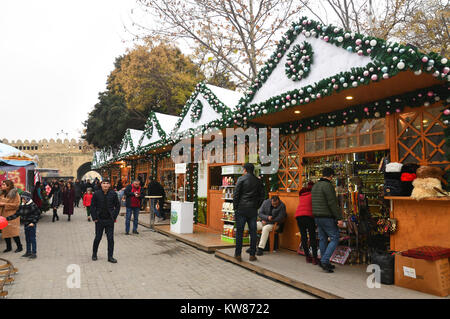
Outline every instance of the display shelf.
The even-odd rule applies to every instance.
[[[232,211],[222,210],[222,212],[229,213],[235,213],[235,211]]]

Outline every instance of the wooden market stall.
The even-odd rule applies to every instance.
[[[376,222],[390,217],[390,205],[383,192],[384,176],[379,169],[383,159],[388,159],[392,162],[437,166],[445,170],[450,169],[450,162],[446,155],[445,134],[449,118],[449,79],[450,65],[449,60],[433,53],[427,55],[418,51],[415,47],[386,42],[382,40],[357,34],[303,18],[294,24],[279,43],[276,51],[265,64],[239,104],[233,118],[234,124],[243,127],[259,125],[280,129],[279,166],[278,173],[271,176],[271,195],[278,195],[286,205],[288,216],[284,229],[280,237],[280,246],[292,250],[298,250],[300,239],[294,213],[299,202],[298,192],[308,180],[317,181],[324,166],[333,167],[339,176],[337,180],[337,191],[341,208],[349,223],[357,226],[362,224],[359,207],[352,196],[364,193],[369,213],[365,241],[354,243],[354,229],[342,230],[348,235],[344,245],[360,246],[355,250],[366,250],[354,257],[353,262],[367,262],[367,242],[378,230]],[[398,232],[390,238],[391,249],[401,249],[419,244],[414,238],[419,239],[423,236],[448,241],[449,224],[450,206],[446,200],[429,200],[419,203],[400,198],[394,200],[392,215],[398,219]],[[432,213],[427,207],[439,207],[441,213],[436,213],[436,218],[443,217],[443,223],[436,224],[437,219],[431,218],[426,228],[430,230],[437,227],[436,236],[421,235],[421,219],[416,219],[416,215]],[[389,246],[389,234],[380,232],[378,238]],[[413,225],[417,225],[414,236],[408,234],[414,229]]]

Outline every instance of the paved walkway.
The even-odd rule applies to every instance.
[[[34,260],[19,257],[24,253],[2,253],[5,248],[4,240],[0,240],[0,256],[10,260],[20,271],[15,277],[15,283],[4,287],[9,293],[8,298],[171,298],[181,299],[188,298],[222,298],[226,299],[245,298],[253,298],[310,299],[314,297],[293,288],[265,278],[233,264],[226,262],[199,250],[142,227],[138,229],[141,234],[125,236],[124,231],[124,217],[119,217],[115,231],[115,253],[114,257],[119,260],[117,264],[108,263],[106,257],[106,235],[99,246],[98,261],[91,261],[92,243],[94,236],[94,224],[86,220],[84,210],[76,208],[71,222],[67,222],[67,217],[60,214],[60,222],[51,223],[51,212],[45,213],[38,225],[38,258]],[[79,265],[81,288],[67,288],[67,278],[74,275],[66,270],[69,265]],[[22,228],[21,239],[25,245],[24,233]]]

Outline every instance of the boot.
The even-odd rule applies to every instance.
[[[312,260],[312,264],[314,265],[318,265],[320,261],[319,260],[317,257],[313,257]]]
[[[20,247],[19,245],[15,251],[15,253],[17,253],[23,251],[23,248],[21,244]]]
[[[12,250],[11,239],[12,238],[5,238],[6,246],[7,248],[3,251],[4,253],[9,252]]]
[[[306,256],[306,262],[308,263],[312,263],[312,259],[313,260],[310,256]]]

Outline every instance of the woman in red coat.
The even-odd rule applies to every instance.
[[[64,188],[63,193],[63,206],[64,204],[63,214],[68,215],[68,221],[70,221],[70,218],[74,211],[75,191],[71,182],[68,182]]]
[[[302,247],[306,257],[306,261],[315,265],[317,265],[319,261],[317,257],[317,246],[316,227],[312,210],[312,202],[311,191],[314,184],[313,182],[309,182],[307,186],[301,189],[299,193],[299,203],[296,212],[295,216],[297,220],[298,227],[301,234],[301,241]],[[313,256],[311,258],[310,249],[308,242],[308,233],[309,235],[309,240],[312,251]]]

